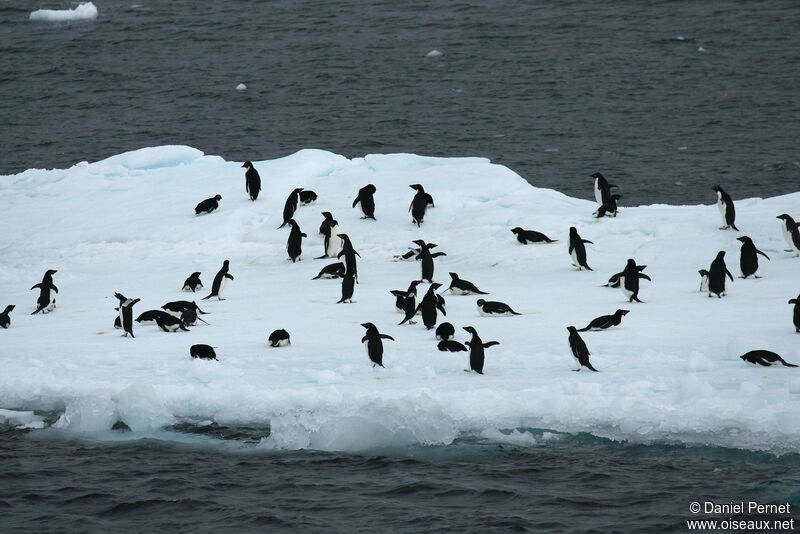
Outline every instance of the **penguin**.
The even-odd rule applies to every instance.
[[[435,335],[437,340],[446,341],[450,339],[454,336],[455,332],[454,326],[448,322],[443,322],[436,328]]]
[[[249,195],[251,201],[255,201],[258,197],[259,193],[261,190],[261,179],[259,173],[254,167],[251,161],[245,161],[242,167],[247,169],[245,176],[246,180],[246,191]]]
[[[720,227],[720,229],[725,229],[732,228],[737,231],[739,231],[734,223],[735,219],[735,210],[733,201],[729,195],[718,185],[716,185],[712,188],[717,194],[717,204],[722,217],[724,226]]]
[[[57,270],[51,270],[46,271],[41,282],[36,284],[31,287],[31,290],[38,288],[41,290],[37,302],[37,308],[31,315],[39,313],[40,311],[46,314],[52,311],[55,307],[55,294],[59,292],[57,288],[53,283],[53,274],[57,273]]]
[[[341,294],[342,294],[341,299],[336,303],[345,303],[349,302],[352,303],[352,297],[354,293],[355,277],[356,279],[355,273],[351,271],[352,272],[346,272],[342,279]]]
[[[287,221],[291,228],[287,243],[287,251],[289,258],[294,263],[299,260],[302,253],[302,238],[308,236],[301,231],[299,225],[292,218]]]
[[[453,294],[462,295],[467,295],[480,294],[484,295],[488,293],[479,290],[475,285],[468,281],[460,279],[457,273],[450,272],[451,279],[451,283],[448,288]]]
[[[418,306],[416,311],[421,312],[423,323],[428,330],[432,329],[436,325],[437,319],[437,308],[446,316],[446,312],[444,306],[439,300],[435,292],[442,285],[438,283],[432,283]]]
[[[726,274],[733,282],[733,276],[727,268],[724,259],[725,251],[719,251],[716,257],[712,262],[708,272],[708,296],[711,297],[713,292],[719,299],[723,295],[725,295],[725,278]]]
[[[569,342],[570,348],[579,368],[572,370],[579,372],[584,366],[595,372],[598,372],[591,364],[589,360],[590,353],[585,343],[574,326],[566,327],[569,332]]]
[[[190,356],[196,359],[217,360],[216,355],[214,348],[208,345],[204,344],[195,344],[190,347]]]
[[[413,319],[417,311],[416,297],[417,295],[416,285],[412,281],[412,286],[409,287],[409,291],[406,292],[402,298],[399,308],[404,314],[404,319],[397,325],[401,325],[407,322],[410,324],[417,324]],[[396,306],[397,308],[397,301]]]
[[[628,300],[630,302],[637,301],[635,302],[644,303],[638,298],[639,286],[639,279],[645,279],[649,281],[652,281],[650,277],[642,272],[638,267],[634,259],[630,258],[627,263],[620,278],[620,288],[622,292]]]
[[[8,305],[0,315],[0,328],[6,329],[10,327],[11,323],[10,317],[10,313],[15,307],[15,305]]]
[[[140,325],[156,325],[157,318],[162,318],[166,316],[175,317],[162,310],[149,310],[144,312],[137,317],[136,320]]]
[[[125,333],[121,337],[127,337],[129,333],[131,337],[134,338],[133,331],[133,324],[132,311],[133,305],[140,301],[140,299],[130,299],[121,294],[122,293],[115,292],[114,296],[118,299],[119,303],[119,308],[118,306],[119,314],[120,324]]]
[[[198,314],[199,308],[185,308],[181,313],[179,318],[183,322],[184,326],[195,326],[198,320],[202,321],[203,323],[208,324],[203,318],[199,318]]]
[[[377,365],[383,367],[383,346],[382,339],[395,340],[391,336],[379,333],[378,329],[373,323],[367,322],[360,325],[366,329],[366,333],[362,338],[362,342],[366,348],[367,354],[374,367]]]
[[[268,339],[269,343],[271,347],[281,347],[290,345],[290,335],[286,330],[282,329],[275,329],[270,335]]]
[[[417,247],[416,249],[410,247],[409,251],[401,255],[393,255],[393,261],[406,261],[411,260],[416,258],[420,251]]]
[[[800,256],[800,229],[792,217],[787,214],[782,214],[782,215],[775,217],[782,220],[781,228],[783,235],[790,248],[785,251],[787,252],[794,252],[795,257]]]
[[[480,315],[486,317],[506,317],[514,315],[521,315],[521,313],[515,312],[511,307],[504,303],[495,301],[486,301],[482,299],[478,299],[476,302],[478,309]]]
[[[167,303],[161,307],[164,311],[176,317],[180,317],[184,310],[189,309],[200,314],[207,314],[207,312],[201,311],[195,301],[175,301]]]
[[[355,208],[357,204],[359,204],[363,214],[362,219],[371,219],[375,220],[374,212],[375,208],[375,205],[373,196],[376,191],[376,187],[372,184],[368,184],[360,189],[357,196],[353,202],[352,207]]]
[[[698,272],[701,278],[700,288],[699,288],[698,292],[708,292],[708,283],[709,285],[708,271],[704,269],[700,269]]]
[[[796,332],[800,333],[800,294],[798,297],[788,301],[789,304],[794,304],[793,313],[793,323],[796,329]]]
[[[298,199],[300,204],[305,205],[309,205],[315,203],[318,197],[318,196],[314,191],[310,190],[305,190],[300,191]]]
[[[407,290],[392,290],[389,292],[396,297],[395,302],[395,306],[398,312],[405,312],[404,304],[408,295],[411,294],[415,301],[417,294],[417,287],[421,282],[418,280],[413,280],[409,285]]]
[[[617,202],[622,196],[618,194],[608,195],[608,198],[594,213],[595,218],[601,218],[605,216],[612,217],[616,217],[617,213]]]
[[[598,317],[591,321],[585,328],[579,329],[576,331],[581,332],[590,330],[595,331],[605,330],[617,327],[621,325],[623,318],[630,310],[617,309],[615,313],[611,315],[606,315]]]
[[[510,230],[515,234],[518,242],[524,245],[531,243],[552,243],[557,241],[549,238],[544,234],[537,231],[523,229],[520,227],[516,227]]]
[[[423,186],[419,184],[413,184],[409,186],[417,191],[417,192],[413,198],[408,210],[412,215],[412,222],[419,227],[425,215],[426,210],[429,204],[433,205],[432,197],[429,194],[425,193]]]
[[[200,279],[201,272],[194,272],[186,279],[183,285],[182,290],[195,292],[199,289],[204,288]]]
[[[421,262],[421,279],[433,284],[434,266],[433,258],[441,256],[446,256],[446,253],[442,252],[431,254],[430,250],[438,245],[434,244],[429,244],[422,240],[416,240],[412,242],[420,246],[420,251],[415,258]]]
[[[569,249],[568,249],[572,259],[572,264],[580,270],[584,268],[591,271],[592,269],[587,265],[586,253],[584,243],[594,244],[592,241],[582,239],[579,235],[575,227],[570,227],[569,242]]]
[[[323,244],[324,248],[324,252],[322,256],[315,258],[316,259],[333,258],[337,256],[342,246],[342,240],[339,235],[341,233],[337,221],[331,218],[330,224],[327,230],[327,235],[325,235]]]
[[[113,324],[113,328],[121,330],[122,328],[122,324],[120,318],[120,313],[119,315],[120,307],[113,308],[118,312]]]
[[[355,257],[360,255],[354,248],[347,234],[339,234],[339,236],[342,240],[342,246],[341,251],[337,254],[337,259],[344,256],[345,272],[345,276],[349,273],[353,274],[355,283],[357,283],[357,263]]]
[[[594,193],[597,204],[601,206],[606,203],[606,200],[611,196],[610,189],[618,187],[616,184],[609,183],[601,173],[597,172],[589,176],[595,178],[594,183]]]
[[[215,276],[212,285],[212,289],[210,294],[201,300],[205,300],[215,296],[220,300],[226,300],[221,297],[222,291],[226,285],[228,279],[233,280],[233,276],[229,274],[229,260],[225,259],[222,267]]]
[[[462,351],[467,352],[468,350],[464,345],[457,341],[453,340],[441,340],[437,346],[439,351],[446,352],[458,352]]]
[[[326,211],[320,213],[323,215],[324,219],[320,226],[319,231],[320,234],[326,237],[330,235],[330,228],[334,220],[332,214]]]
[[[469,355],[470,369],[464,371],[470,371],[470,370],[482,375],[484,366],[485,353],[484,349],[488,348],[495,345],[501,344],[497,341],[483,342],[473,327],[469,326],[462,329],[472,334],[471,340],[465,343],[469,348]]]
[[[756,274],[759,266],[758,265],[758,254],[763,255],[769,262],[770,259],[765,253],[756,248],[751,238],[747,236],[741,236],[736,239],[743,243],[740,250],[740,266],[742,274],[742,278],[746,278],[752,274],[756,278],[761,278]]]
[[[344,276],[345,268],[344,264],[341,262],[334,262],[322,268],[319,273],[319,274],[311,280],[315,280],[321,278],[331,279],[336,278],[341,278]]]
[[[154,318],[158,327],[162,330],[166,332],[175,332],[179,330],[189,331],[184,324],[180,319],[168,314],[167,314]]]
[[[617,273],[616,273],[609,278],[607,283],[602,286],[604,287],[620,288],[620,280],[624,273],[622,271]],[[637,265],[637,270],[641,272],[646,268],[646,265]]]
[[[303,188],[295,188],[289,195],[285,203],[283,213],[283,223],[277,228],[279,229],[283,227],[291,221],[297,209],[299,201],[299,195]]]
[[[197,204],[195,211],[196,215],[205,214],[211,213],[217,209],[219,205],[219,201],[221,200],[222,196],[218,194],[213,197],[206,199]]]
[[[778,363],[788,367],[799,367],[797,365],[786,362],[781,356],[773,352],[765,350],[753,350],[739,357],[744,361],[754,365],[758,365],[768,367]]]

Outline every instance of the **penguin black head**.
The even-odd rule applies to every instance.
[[[295,188],[292,193],[293,194],[298,194],[305,189],[301,187],[302,188]]]
[[[228,267],[229,265],[229,260],[225,259],[223,263],[223,267]]]
[[[116,292],[115,291],[114,296],[119,300],[120,304],[124,303],[127,299],[127,297],[126,297],[120,293]]]
[[[15,305],[8,305],[4,310],[4,312],[2,313],[6,314],[10,313],[15,307]]]
[[[618,308],[617,313],[623,316],[628,314],[629,312],[629,310],[621,309],[619,309]]]
[[[199,277],[201,274],[201,272],[193,272],[191,276],[194,277]]]
[[[333,218],[331,213],[327,211],[323,211],[325,212],[321,212],[321,213],[327,221]]]
[[[786,214],[782,214],[776,217],[777,218],[783,220],[786,222],[790,222],[788,221],[794,222],[794,220],[790,215]]]
[[[615,195],[611,195],[611,199],[612,198],[616,201],[620,199],[622,195],[618,194],[613,194]]]
[[[431,290],[434,291],[443,285],[440,283],[432,283],[430,287]]]
[[[469,333],[474,334],[472,335],[477,335],[477,333],[474,327],[468,326],[467,327],[463,327],[462,329]]]
[[[451,272],[449,272],[449,274],[454,281],[459,279],[457,273]]]
[[[483,299],[478,299],[476,302],[477,305],[482,307],[485,303],[485,300]]]
[[[705,269],[702,269],[698,270],[698,272],[700,275],[701,276],[708,276],[708,271]]]
[[[253,164],[249,161],[245,161],[243,165],[242,164],[242,168],[248,168],[248,169],[253,167]]]
[[[423,186],[420,184],[413,184],[408,187],[411,187],[413,189],[417,190],[417,191],[422,193],[424,190]]]
[[[419,239],[412,241],[412,242],[420,246],[420,247],[424,247],[426,244],[424,240]]]
[[[596,179],[599,178],[603,178],[604,180],[604,176],[601,173],[597,172],[594,173],[589,176]]]
[[[361,323],[361,326],[367,329],[368,330],[372,329],[376,329],[375,325],[373,323],[369,322],[365,323]]]
[[[291,225],[294,228],[299,228],[299,227],[294,219],[292,218],[287,221],[287,224]]]
[[[745,244],[748,243],[752,243],[752,239],[747,236],[742,236],[735,239]]]
[[[214,196],[214,199],[218,201],[222,199],[221,195],[218,194]]]
[[[719,251],[716,257],[716,259],[720,259],[718,260],[724,259],[725,253],[725,251]]]
[[[577,333],[577,331],[576,327],[572,326],[568,326],[566,329],[571,333]]]
[[[574,227],[570,227],[569,231],[571,236],[576,235],[577,235],[577,231],[576,227],[572,226]]]
[[[59,271],[55,270],[53,270],[51,269],[46,271],[45,276],[51,276]]]
[[[716,185],[712,187],[712,191],[713,190],[716,192],[722,192],[722,188],[718,185]]]
[[[636,267],[636,263],[634,259],[630,258],[627,261],[627,266],[634,267]]]
[[[376,192],[376,188],[373,184],[369,184],[363,188],[364,191],[369,193],[373,194]]]

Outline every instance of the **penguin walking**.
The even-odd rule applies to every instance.
[[[380,333],[375,325],[370,322],[360,324],[367,330],[361,341],[364,345],[368,356],[374,367],[377,365],[383,367],[383,339],[394,340],[391,336]]]
[[[420,246],[420,250],[416,258],[416,259],[421,262],[421,279],[433,284],[434,267],[434,263],[433,259],[440,256],[446,256],[446,253],[442,252],[431,253],[430,250],[438,245],[431,243],[427,243],[423,240],[416,240],[412,242]]]
[[[698,272],[701,278],[700,287],[698,291],[707,293],[708,291],[709,278],[709,274],[708,270],[704,269],[700,269]]]
[[[418,306],[416,311],[421,312],[423,323],[428,331],[436,326],[437,318],[437,309],[440,310],[446,317],[446,312],[444,306],[440,301],[435,292],[442,285],[438,283],[432,283]]]
[[[405,312],[405,308],[404,304],[408,295],[411,294],[415,301],[417,296],[417,287],[421,282],[418,280],[413,280],[409,285],[407,290],[391,290],[390,293],[395,296],[395,306],[398,312]]]
[[[376,187],[372,184],[368,184],[360,189],[357,196],[352,205],[354,209],[359,203],[363,215],[360,219],[371,219],[375,220],[374,212],[375,208],[375,205],[373,196],[376,191]]]
[[[217,360],[216,355],[214,348],[208,345],[204,344],[195,344],[190,347],[190,356],[196,359]]]
[[[800,333],[800,295],[797,296],[799,297],[788,300],[788,304],[794,304],[793,313],[793,323],[796,329],[796,332]]]
[[[300,205],[310,205],[315,203],[318,197],[315,191],[304,189],[299,192],[298,200]]]
[[[596,331],[605,330],[617,327],[621,325],[623,318],[630,310],[618,309],[614,314],[601,316],[594,319],[585,327],[581,329],[577,329],[578,332],[589,331],[589,330]]]
[[[615,184],[610,184],[601,173],[597,172],[589,176],[594,178],[594,194],[597,204],[601,206],[606,203],[607,199],[611,196],[611,188],[619,187]]]
[[[291,217],[287,222],[292,227],[287,242],[287,250],[289,257],[293,263],[299,260],[302,253],[302,238],[308,236],[301,231],[299,226]]]
[[[336,258],[342,246],[342,240],[339,234],[341,233],[337,221],[333,219],[330,219],[327,229],[327,234],[325,235],[323,244],[324,250],[323,255],[315,258],[315,259]]]
[[[787,214],[782,214],[782,215],[775,217],[782,220],[781,227],[783,236],[790,248],[785,251],[787,252],[794,252],[795,257],[800,256],[800,229],[797,222],[795,222],[793,218]]]
[[[758,256],[759,254],[763,256],[770,262],[770,259],[768,255],[756,248],[751,238],[747,236],[741,236],[736,239],[743,243],[740,250],[740,266],[742,274],[742,278],[746,278],[752,274],[756,278],[761,278],[757,274],[758,266]]]
[[[438,350],[444,352],[460,352],[462,351],[467,352],[468,350],[464,345],[457,341],[449,339],[440,341],[437,346]]]
[[[38,288],[40,292],[37,302],[37,308],[31,315],[39,313],[40,311],[46,314],[52,311],[55,307],[55,295],[59,292],[53,281],[53,275],[58,271],[50,269],[46,271],[41,282],[36,284],[31,287],[31,290]]]
[[[299,203],[299,195],[303,188],[295,188],[289,195],[285,203],[283,213],[283,223],[277,228],[279,229],[283,227],[291,221],[296,211]]]
[[[213,197],[204,200],[196,205],[195,210],[196,215],[205,214],[211,213],[216,210],[219,206],[219,202],[222,197],[218,194]]]
[[[344,263],[340,262],[334,262],[322,268],[316,277],[311,279],[314,280],[322,278],[331,279],[336,278],[340,278],[344,277],[345,272],[345,268]]]
[[[423,186],[420,184],[413,184],[409,186],[417,191],[409,207],[409,211],[412,215],[413,222],[419,227],[424,218],[426,210],[429,204],[433,207],[433,201],[431,196],[425,192]]]
[[[142,313],[136,318],[136,322],[142,325],[157,325],[157,318],[163,318],[167,316],[175,317],[170,314],[162,310],[149,310]]]
[[[727,268],[724,259],[725,251],[719,251],[716,257],[712,262],[708,272],[708,296],[711,297],[713,292],[719,299],[723,295],[725,295],[726,275],[727,275],[733,283],[733,276]]]
[[[609,278],[606,284],[602,285],[604,287],[620,288],[620,280],[624,273],[621,271],[616,273]],[[646,265],[637,265],[637,270],[641,272],[646,268]]]
[[[455,331],[454,327],[451,323],[447,322],[443,322],[436,328],[435,335],[437,340],[445,341],[450,339],[454,337]]]
[[[407,322],[410,324],[417,324],[413,319],[417,311],[416,297],[417,295],[416,284],[412,283],[412,284],[402,297],[399,308],[404,314],[404,319],[398,324],[401,325]],[[399,296],[397,300],[401,300]],[[420,281],[414,281],[418,283]]]
[[[227,279],[234,280],[233,276],[229,274],[229,260],[225,259],[222,267],[215,276],[214,280],[212,284],[212,289],[210,294],[201,300],[205,300],[215,296],[220,300],[224,300],[221,295],[223,290],[227,283]]]
[[[489,293],[481,291],[472,283],[468,281],[460,279],[457,273],[450,272],[451,279],[451,283],[448,288],[453,294],[462,295],[467,295],[480,294],[484,295]]]
[[[195,292],[199,289],[204,288],[200,279],[201,272],[193,272],[185,281],[182,288],[183,291],[190,291]]]
[[[11,324],[10,313],[15,307],[15,305],[8,305],[0,315],[0,327],[4,329],[9,328]]]
[[[577,369],[573,369],[573,371],[580,371],[582,367],[586,367],[595,372],[598,372],[591,364],[589,360],[590,353],[585,343],[578,333],[577,329],[573,325],[566,328],[569,332],[569,338],[568,338],[571,351],[577,363],[578,367]]]
[[[717,205],[722,217],[724,226],[720,227],[720,229],[725,229],[732,228],[737,231],[739,231],[735,224],[735,210],[733,201],[729,194],[724,191],[719,185],[715,185],[712,189],[717,193]]]
[[[616,217],[618,208],[617,207],[617,201],[621,198],[621,194],[612,194],[614,195],[609,195],[607,199],[594,213],[595,218],[601,218],[605,216],[612,217]]]
[[[521,315],[521,313],[516,312],[508,305],[504,303],[495,301],[486,301],[482,299],[478,299],[476,303],[480,315],[486,317],[506,317],[516,315]]]
[[[139,299],[130,299],[119,293],[115,293],[115,297],[119,300],[119,316],[122,328],[125,332],[121,337],[127,337],[129,333],[131,337],[134,338],[133,329],[133,320],[132,309],[135,304],[141,300]]]
[[[339,234],[339,236],[342,240],[342,247],[340,252],[338,253],[337,258],[338,259],[344,256],[345,276],[351,273],[353,274],[354,282],[358,284],[357,266],[356,255],[360,258],[360,254],[355,250],[349,237],[347,234]]]
[[[765,350],[753,350],[739,357],[744,361],[755,365],[769,367],[778,363],[788,367],[799,367],[797,365],[786,362],[781,356],[773,352]]]
[[[526,230],[520,227],[516,227],[510,230],[510,231],[515,234],[518,241],[523,245],[533,243],[552,243],[558,241],[551,239],[541,232],[530,230]]]
[[[247,169],[245,174],[246,182],[246,191],[249,195],[251,201],[255,201],[258,197],[261,190],[261,179],[259,174],[253,165],[251,161],[245,161],[242,167]]]
[[[352,303],[352,297],[354,293],[354,289],[355,281],[356,276],[354,271],[346,271],[344,277],[342,278],[341,295],[341,299],[336,303]]]
[[[482,375],[484,366],[485,354],[485,349],[495,345],[499,345],[500,343],[496,341],[483,342],[473,327],[467,326],[462,329],[473,335],[472,336],[471,340],[465,343],[469,348],[469,357],[470,369],[464,371],[473,371]]]
[[[159,316],[155,318],[155,322],[160,329],[166,332],[175,332],[179,330],[189,331],[184,324],[182,320],[173,316],[169,314],[164,314],[166,315]]]
[[[271,347],[281,347],[290,345],[290,336],[288,332],[284,329],[275,329],[270,335],[268,339],[269,343]]]
[[[644,303],[638,298],[639,286],[639,279],[645,279],[649,281],[652,281],[650,277],[642,272],[638,267],[634,259],[630,258],[627,262],[626,266],[620,279],[620,288],[622,292],[628,300],[630,302],[637,301],[635,302]]]
[[[569,250],[572,260],[572,264],[580,270],[584,268],[591,271],[592,269],[588,266],[586,256],[585,243],[593,244],[592,241],[582,239],[579,235],[575,227],[570,227],[569,240]]]

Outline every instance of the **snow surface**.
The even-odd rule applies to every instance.
[[[729,269],[738,275],[739,243],[733,230],[723,231],[716,205],[622,207],[617,219],[592,219],[597,204],[532,186],[512,171],[481,158],[436,158],[405,154],[375,155],[351,159],[319,150],[305,150],[277,160],[255,162],[264,188],[256,203],[247,199],[242,166],[183,145],[145,148],[63,170],[32,169],[0,178],[6,232],[0,248],[0,308],[15,303],[10,330],[0,330],[0,407],[17,411],[64,411],[55,427],[67,432],[105,432],[121,418],[137,435],[185,420],[272,427],[260,448],[346,450],[410,444],[448,444],[461,435],[489,436],[520,444],[537,442],[526,429],[579,432],[640,442],[671,440],[777,451],[800,451],[800,368],[752,368],[738,358],[751,349],[770,349],[799,364],[800,352],[787,301],[800,293],[800,259],[788,255],[776,215],[786,212],[800,219],[800,194],[736,201],[737,224],[773,261],[761,260],[761,279],[729,281],[728,296],[718,300],[699,293],[699,268],[707,268],[719,250],[726,250]],[[451,270],[524,315],[506,318],[480,317],[473,296],[446,296],[448,320],[457,327],[456,340],[469,340],[463,326],[473,325],[484,340],[502,343],[486,350],[485,376],[464,372],[469,366],[465,353],[439,353],[434,335],[421,324],[400,326],[390,289],[405,289],[420,273],[419,263],[391,261],[419,238],[439,244],[435,278],[447,287]],[[113,326],[116,291],[141,300],[134,308],[135,315],[173,300],[196,299],[210,325],[199,324],[189,332],[165,333],[152,326],[134,326],[135,339],[123,338]],[[335,304],[340,297],[339,280],[311,280],[328,261],[311,259],[322,254],[321,211],[331,211],[361,256],[353,304]],[[579,326],[619,308],[631,310],[618,330],[582,333],[599,373],[574,372],[566,326]],[[287,227],[279,230],[285,198],[294,187],[310,188],[320,195],[315,205],[299,207],[295,218],[305,233],[302,261],[292,265],[286,254]],[[631,257],[647,267],[640,295],[645,304],[628,303],[618,289],[599,287]],[[397,341],[385,341],[384,368],[372,368],[360,343],[367,320]],[[37,293],[28,289],[51,267],[59,290],[55,311],[33,316]],[[576,271],[570,264],[567,238],[570,225],[595,245],[587,245],[588,263],[595,271]],[[423,184],[436,202],[418,229],[407,210],[414,182]],[[374,183],[377,221],[360,219],[361,210],[350,207],[358,189]],[[223,300],[201,300],[225,258],[235,279],[227,285]],[[558,243],[521,246],[509,230],[517,226],[542,231]],[[197,342],[215,346],[219,361],[192,360],[188,348]],[[221,194],[219,210],[197,218],[192,210],[199,200]],[[266,337],[279,327],[292,334],[289,348],[269,348]],[[206,288],[194,295],[180,290],[185,277],[198,270]],[[588,198],[592,193],[592,179],[585,177]],[[23,424],[42,421],[15,416]]]
[[[29,16],[29,20],[34,21],[60,22],[65,21],[88,20],[97,18],[98,14],[98,10],[91,1],[86,3],[82,3],[73,9],[61,10],[41,9],[31,12]]]

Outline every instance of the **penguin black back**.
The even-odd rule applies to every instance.
[[[250,161],[245,161],[242,167],[247,169],[245,176],[246,180],[246,191],[249,195],[251,201],[255,201],[258,197],[261,187],[261,179],[258,172]]]
[[[588,265],[586,256],[586,252],[584,244],[587,243],[593,244],[593,242],[581,238],[575,227],[570,227],[569,240],[569,246],[568,250],[572,259],[572,264],[580,270],[584,268],[591,271],[592,270]]]
[[[210,213],[214,211],[218,208],[221,195],[218,194],[213,197],[204,200],[196,205],[195,210],[196,215],[203,213]]]
[[[740,266],[743,278],[753,275],[757,278],[761,278],[757,275],[758,267],[758,254],[764,256],[769,262],[770,258],[765,253],[757,249],[751,238],[747,236],[741,236],[736,239],[743,243],[740,250]]]
[[[485,348],[500,344],[497,341],[483,342],[477,333],[474,327],[469,326],[462,329],[472,334],[471,340],[465,343],[469,348],[470,366],[470,370],[479,374],[483,374],[485,359]]]
[[[756,365],[768,367],[778,364],[788,367],[799,367],[797,365],[786,362],[781,356],[771,351],[765,350],[753,350],[739,357],[744,361]]]
[[[287,242],[287,250],[289,257],[294,264],[299,259],[302,253],[302,238],[308,236],[301,231],[299,225],[291,218],[287,221],[291,226],[291,230]]]
[[[435,335],[438,340],[447,340],[453,337],[455,333],[455,329],[453,325],[448,322],[443,322],[436,328]]]
[[[271,347],[275,347],[288,346],[290,343],[290,336],[288,332],[284,329],[275,329],[270,335],[268,339],[269,343]]]
[[[373,362],[373,367],[377,365],[384,367],[383,362],[383,346],[382,339],[388,339],[394,341],[394,338],[388,335],[381,334],[373,323],[367,322],[360,325],[367,330],[361,340],[365,347],[370,361]]]
[[[222,291],[226,284],[228,279],[233,280],[233,276],[229,274],[229,260],[225,259],[222,267],[215,276],[212,286],[211,293],[202,299],[205,300],[217,295],[218,300],[224,300],[221,295]]]
[[[797,297],[788,301],[789,304],[794,304],[793,313],[793,323],[796,329],[796,332],[800,333],[800,295]]]
[[[352,207],[355,208],[359,203],[363,214],[362,220],[367,218],[375,220],[374,212],[375,208],[374,198],[373,196],[376,191],[374,184],[368,184],[360,189],[356,198],[353,203]]]
[[[584,366],[595,372],[598,372],[591,364],[589,360],[590,353],[585,343],[580,336],[574,326],[566,327],[569,332],[569,337],[568,339],[571,351],[579,367],[573,371],[580,371]]]
[[[59,292],[53,281],[53,275],[59,271],[50,269],[45,272],[42,282],[36,284],[31,287],[31,290],[38,288],[40,291],[37,301],[37,307],[31,315],[39,313],[39,312],[48,313],[55,308],[55,294]]]
[[[194,292],[199,289],[204,288],[200,279],[201,272],[194,272],[186,279],[183,285],[182,289],[185,291],[190,291]]]
[[[190,354],[192,358],[200,359],[213,360],[217,360],[216,355],[214,348],[208,345],[204,344],[195,344],[190,347]]]
[[[2,313],[0,313],[0,327],[5,329],[9,328],[11,324],[10,313],[15,307],[15,305],[7,305]]]
[[[629,258],[620,278],[620,288],[623,293],[630,302],[642,302],[638,296],[640,286],[639,279],[642,278],[651,281],[651,278],[647,275],[641,272],[634,259]]]
[[[727,268],[724,259],[725,255],[725,251],[719,251],[716,257],[712,262],[708,272],[708,296],[711,297],[713,292],[718,298],[725,294],[726,281],[725,277],[728,276],[732,282],[733,280],[733,276]]]
[[[287,224],[293,217],[297,209],[299,202],[299,194],[304,188],[295,188],[288,196],[284,206],[283,215],[283,223],[277,228],[281,228]]]
[[[432,205],[432,198],[424,190],[423,186],[420,184],[413,184],[409,186],[417,191],[409,207],[409,210],[412,215],[413,222],[419,227],[424,218],[429,201]]]

